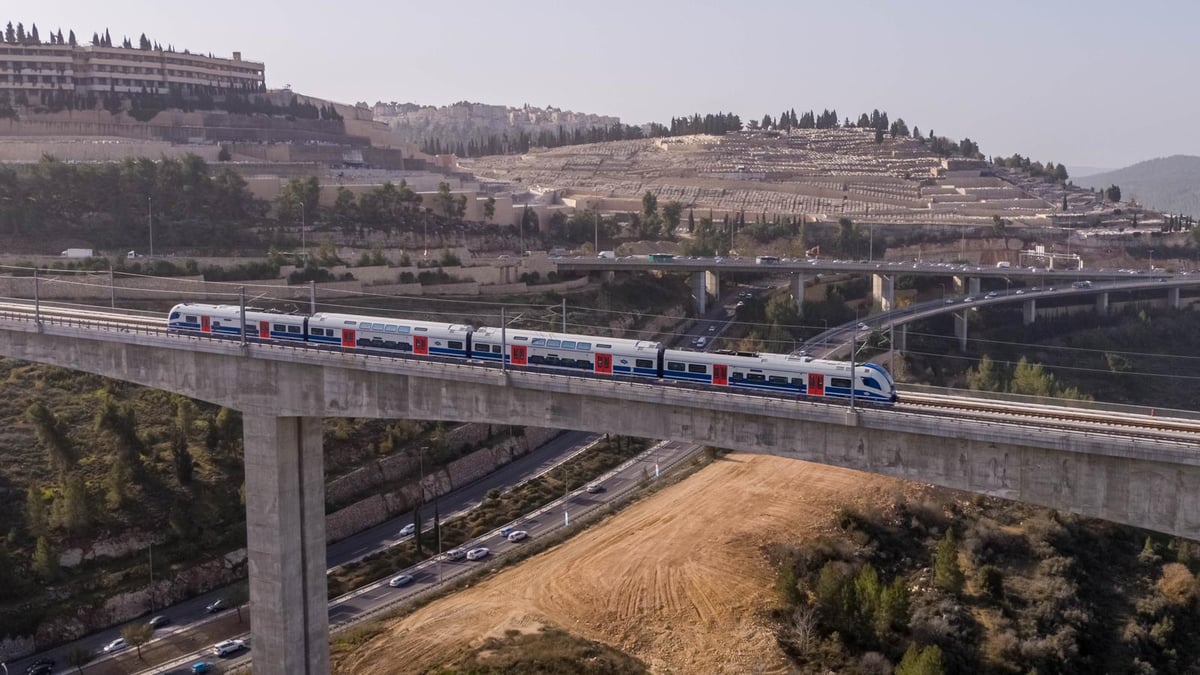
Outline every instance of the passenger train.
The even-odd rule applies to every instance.
[[[569,374],[642,379],[657,382],[673,382],[799,396],[850,399],[852,367],[848,362],[816,359],[808,356],[721,351],[703,352],[667,349],[659,342],[515,329],[506,329],[336,313],[284,314],[247,308],[243,326],[240,306],[184,303],[170,309],[168,332],[240,340],[244,328],[246,339],[254,342],[297,343],[319,348],[387,356],[415,356],[504,363],[511,367],[554,370]],[[853,367],[855,399],[889,405],[898,399],[892,375],[878,365],[868,363]]]

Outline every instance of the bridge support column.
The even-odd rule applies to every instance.
[[[1181,305],[1180,296],[1180,287],[1173,287],[1168,289],[1167,294],[1167,304],[1170,309],[1179,309]]]
[[[803,318],[803,309],[805,285],[805,276],[801,273],[793,274],[792,281],[792,292],[798,317]]]
[[[1030,299],[1023,302],[1023,325],[1030,325],[1034,323],[1036,319],[1036,299]]]
[[[243,420],[250,610],[254,673],[324,675],[329,673],[329,648],[322,431],[322,419],[314,417],[277,417],[265,415],[245,415]]]
[[[872,299],[880,308],[884,312],[889,311],[895,308],[895,275],[872,274]]]
[[[955,328],[955,334],[958,339],[960,351],[967,352],[968,329],[967,325],[969,314],[969,310],[964,310],[963,312],[954,314]]]
[[[1095,304],[1096,313],[1101,316],[1105,316],[1108,314],[1109,306],[1109,293],[1100,293],[1096,295]]]
[[[895,350],[901,352],[905,352],[907,348],[907,342],[908,324],[907,323],[899,325],[896,337]]]
[[[978,277],[972,277],[968,279],[968,293],[972,295],[979,295],[981,291],[981,279]]]
[[[703,316],[707,310],[706,272],[698,272],[693,274],[691,279],[694,297],[696,301],[697,312],[699,316]]]
[[[720,298],[720,280],[719,273],[715,271],[706,271],[703,276],[704,280],[704,287],[706,292],[719,302]]]

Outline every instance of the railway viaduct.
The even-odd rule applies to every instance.
[[[1017,420],[969,418],[894,409],[849,409],[845,406],[530,372],[507,372],[479,365],[386,358],[167,335],[164,331],[92,326],[64,319],[35,322],[32,316],[0,315],[0,356],[60,366],[186,395],[242,411],[244,424],[247,523],[254,672],[323,674],[330,669],[325,569],[324,500],[321,419],[336,416],[472,421],[543,426],[686,441],[742,451],[773,454],[1007,498],[1200,540],[1200,461],[1195,434],[1137,436],[1107,429],[1047,427],[1030,417]]]

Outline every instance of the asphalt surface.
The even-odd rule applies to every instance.
[[[527,480],[556,466],[598,438],[597,434],[568,431],[523,456],[480,479],[439,498],[440,510],[444,517],[477,505],[491,488],[503,488]],[[213,618],[205,609],[207,605],[224,596],[227,590],[219,589],[148,614],[133,621],[98,632],[52,649],[6,664],[11,675],[24,674],[29,664],[48,657],[56,662],[54,673],[72,673],[77,671],[67,666],[66,655],[72,649],[81,648],[97,655],[91,666],[102,662],[107,658],[101,652],[103,646],[120,637],[120,630],[127,625],[146,621],[152,616],[164,615],[170,620],[169,624],[154,631],[153,640],[169,639],[173,635]],[[359,559],[371,553],[385,549],[402,540],[398,533],[404,525],[412,522],[413,516],[410,512],[330,545],[327,550],[327,565],[331,567]],[[234,609],[226,609],[218,615],[234,614]],[[432,509],[428,509],[428,522],[432,523]],[[133,651],[129,648],[119,653]]]
[[[537,539],[578,524],[579,518],[631,492],[645,479],[653,480],[658,474],[677,465],[699,450],[699,446],[675,441],[660,442],[646,452],[624,463],[592,483],[601,486],[600,492],[588,492],[586,488],[579,488],[568,495],[514,521],[504,528],[498,529],[464,544],[459,549],[463,551],[484,547],[490,552],[479,560],[449,560],[437,555],[409,568],[395,570],[386,577],[331,601],[329,614],[331,631],[388,610],[403,602],[433,591],[438,587],[485,566],[508,553],[529,545]],[[190,664],[202,660],[215,661],[207,651],[199,651],[140,672],[172,675],[188,673]],[[247,666],[252,662],[252,650],[245,650],[230,658],[221,660],[221,667],[229,671]],[[517,542],[509,541],[501,532],[507,528],[527,532],[527,538]],[[401,574],[411,575],[414,581],[395,589],[387,584],[390,579]],[[249,633],[237,637],[249,640]]]

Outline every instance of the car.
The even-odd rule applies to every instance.
[[[1015,291],[1015,295],[1023,295],[1025,294],[1025,290],[1021,289],[1019,289]]]
[[[213,645],[212,652],[215,656],[222,657],[235,653],[246,648],[246,644],[243,640],[237,639],[232,639],[219,642]]]
[[[714,333],[717,329],[716,325],[709,325],[707,329],[709,333]]]
[[[745,306],[745,302],[740,300],[735,304],[735,308],[739,309]]]
[[[512,526],[507,526],[499,529],[499,536],[503,538],[508,536],[511,532],[515,531],[516,528]]]
[[[227,608],[224,599],[218,599],[204,607],[207,613],[212,614],[219,612]]]
[[[523,540],[528,537],[528,532],[523,530],[515,530],[507,535],[506,539],[510,542],[518,542]]]
[[[592,483],[587,485],[586,490],[587,493],[593,493],[591,494],[599,493],[605,491],[605,487],[599,483]]]
[[[973,302],[975,300],[973,296],[966,296],[963,300],[964,304],[965,303]]]
[[[53,671],[55,663],[54,659],[48,658],[41,658],[28,665],[26,669],[27,675],[50,675]]]
[[[410,584],[415,580],[412,574],[401,574],[390,579],[388,583],[389,586],[395,588],[402,587]]]
[[[1052,286],[1047,288],[1047,291],[1054,292],[1056,289],[1056,287]]]
[[[409,523],[402,528],[399,533],[399,536],[403,537],[410,536],[414,534],[416,528],[414,523]]]
[[[947,298],[944,300],[944,304],[949,305],[954,304],[955,300],[952,298]]]
[[[995,292],[990,292],[985,295],[985,298],[989,299],[998,297],[998,294]]]
[[[1034,286],[1029,289],[1032,292],[1037,292],[1041,291],[1041,288],[1037,286]]]
[[[871,330],[869,326],[866,324],[861,322],[857,324],[857,329],[861,331],[867,331]]]
[[[447,561],[453,562],[463,560],[468,555],[463,549],[452,549],[443,553],[443,558]]]
[[[490,554],[490,550],[486,547],[479,547],[472,549],[466,553],[466,559],[471,561],[480,560],[486,557]]]
[[[212,672],[214,667],[212,663],[201,661],[192,664],[191,671],[193,675],[200,675]]]
[[[153,617],[148,621],[148,625],[152,628],[158,628],[170,624],[170,619],[163,615],[158,615]]]
[[[104,646],[102,650],[104,654],[111,654],[123,650],[129,646],[124,638],[117,638]]]

